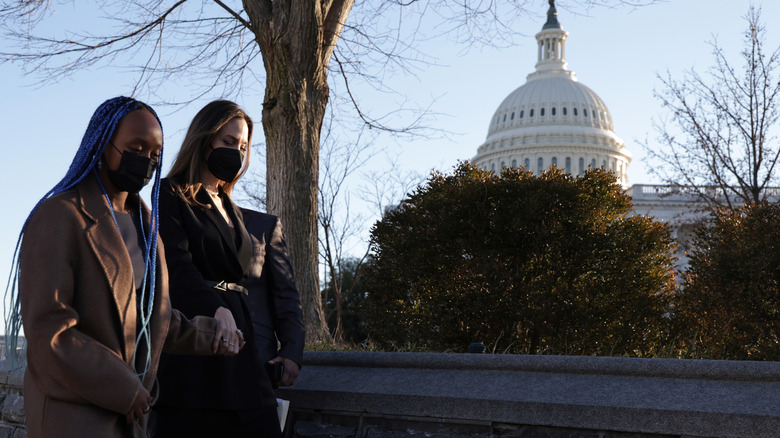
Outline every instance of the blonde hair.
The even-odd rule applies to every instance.
[[[253,130],[253,122],[243,109],[233,102],[225,100],[217,100],[206,105],[196,114],[190,125],[177,155],[168,176],[174,182],[186,201],[192,205],[209,208],[198,201],[195,198],[202,185],[201,178],[201,172],[205,165],[208,152],[219,130],[235,118],[241,118],[246,122],[248,129],[248,137],[250,144],[247,150],[247,155],[241,169],[234,180],[229,182],[223,182],[221,186],[224,192],[230,196],[236,184],[246,171],[249,164],[251,152],[251,141]]]

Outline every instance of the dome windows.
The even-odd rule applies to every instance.
[[[565,172],[571,174],[571,157],[566,157],[565,162]]]
[[[524,166],[525,170],[529,170],[530,168],[530,159],[526,158],[524,161]]]
[[[558,165],[558,161],[557,157],[552,157],[551,164],[552,166],[557,167]]]
[[[566,116],[567,114],[567,108],[565,107],[563,107],[562,110],[563,115]]]
[[[577,108],[573,108],[573,115],[575,116],[579,115],[578,114]]]
[[[503,119],[504,122],[506,122],[506,120],[507,114],[504,114]]]
[[[531,109],[529,113],[529,117],[533,117],[534,115],[534,109]]]
[[[554,116],[556,115],[556,107],[552,107],[551,110],[551,115]]]
[[[517,161],[518,160],[514,159],[512,161],[512,167],[515,168],[517,167]]]
[[[515,116],[515,112],[512,112],[510,118],[510,120],[514,120]]]
[[[583,110],[583,115],[584,117],[588,117],[588,112],[586,108],[584,109]]]
[[[524,115],[524,110],[521,110],[519,114],[519,118],[521,118],[522,119]]]
[[[544,161],[542,157],[539,157],[537,161],[537,169],[538,173],[541,173],[543,169],[543,165]]]
[[[544,116],[545,114],[545,108],[541,108],[540,111],[540,116]]]

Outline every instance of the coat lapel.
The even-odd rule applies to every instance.
[[[203,186],[196,195],[196,199],[203,204],[208,205],[211,207],[203,210],[207,216],[218,229],[222,238],[224,244],[232,251],[229,252],[236,253],[236,248],[235,243],[232,237],[229,226],[217,209],[215,204]]]
[[[230,201],[228,208],[228,212],[233,218],[236,235],[236,252],[239,264],[241,264],[242,272],[246,273],[252,254],[253,249],[250,237],[243,220],[243,216],[236,206]]]
[[[234,224],[234,230],[236,234],[236,239],[234,239],[229,226],[216,207],[211,197],[210,197],[203,186],[196,195],[196,199],[203,204],[209,205],[213,208],[208,209],[204,209],[206,216],[212,221],[219,231],[224,243],[230,251],[228,251],[233,257],[233,262],[240,266],[241,272],[245,272],[251,256],[251,246],[248,233],[246,231],[241,214],[220,188],[220,195],[224,198],[228,199],[224,206],[228,214],[231,218]]]
[[[105,275],[108,287],[113,295],[123,333],[125,360],[129,362],[135,348],[136,319],[137,315],[132,265],[127,249],[112,216],[109,205],[98,183],[96,176],[90,175],[78,186],[80,205],[86,216],[91,219],[92,224],[87,226],[85,232],[89,245],[99,262]]]

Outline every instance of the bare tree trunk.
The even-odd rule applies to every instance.
[[[244,5],[262,53],[267,76],[262,122],[265,131],[267,152],[267,206],[270,213],[278,215],[285,225],[292,264],[296,273],[296,280],[301,296],[307,341],[331,341],[324,314],[319,287],[317,237],[319,145],[321,128],[329,94],[327,79],[327,67],[337,40],[354,0],[323,1],[319,0],[292,1],[244,0]]]
[[[334,300],[336,305],[334,311],[328,312],[327,308],[327,287],[325,290],[325,295],[323,298],[323,310],[326,314],[326,321],[330,321],[335,312],[336,317],[336,328],[331,332],[331,336],[334,342],[339,343],[343,342],[342,333],[341,308],[343,298],[341,293],[343,285],[343,273],[341,268],[337,268],[334,258],[334,247],[338,244],[331,241],[331,232],[332,220],[322,220],[320,223],[323,229],[324,241],[323,256],[329,273],[331,289],[334,295]],[[326,218],[331,219],[328,214],[332,215],[333,210],[329,207],[320,219]]]
[[[341,292],[341,285],[338,291],[334,290],[336,307],[336,326],[334,330],[333,335],[335,342],[341,343],[344,341],[342,313],[343,305],[343,295]]]

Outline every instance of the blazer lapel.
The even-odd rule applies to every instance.
[[[212,221],[219,231],[223,241],[229,250],[228,252],[233,256],[233,262],[240,266],[242,271],[246,263],[241,260],[237,246],[226,220],[225,220],[217,209],[211,197],[206,191],[203,186],[196,195],[197,201],[212,206],[208,209],[204,209],[206,216]],[[243,221],[240,227],[235,223],[237,215],[232,202],[228,202],[226,209],[228,213],[234,219],[234,230],[240,243],[243,243],[245,237],[241,233],[247,234],[243,227]],[[221,197],[223,193],[220,188]]]
[[[231,201],[228,207],[229,213],[232,217],[234,222],[234,228],[236,235],[237,244],[236,247],[236,253],[238,261],[241,266],[243,273],[246,273],[252,254],[253,247],[243,219],[243,216],[236,206]]]
[[[98,184],[97,176],[91,175],[84,180],[78,187],[81,207],[87,217],[92,220],[92,224],[87,226],[85,233],[91,249],[98,260],[104,272],[108,287],[113,295],[121,326],[125,329],[123,335],[125,360],[129,362],[135,348],[136,321],[137,315],[132,265],[127,249],[112,216],[108,203]]]

